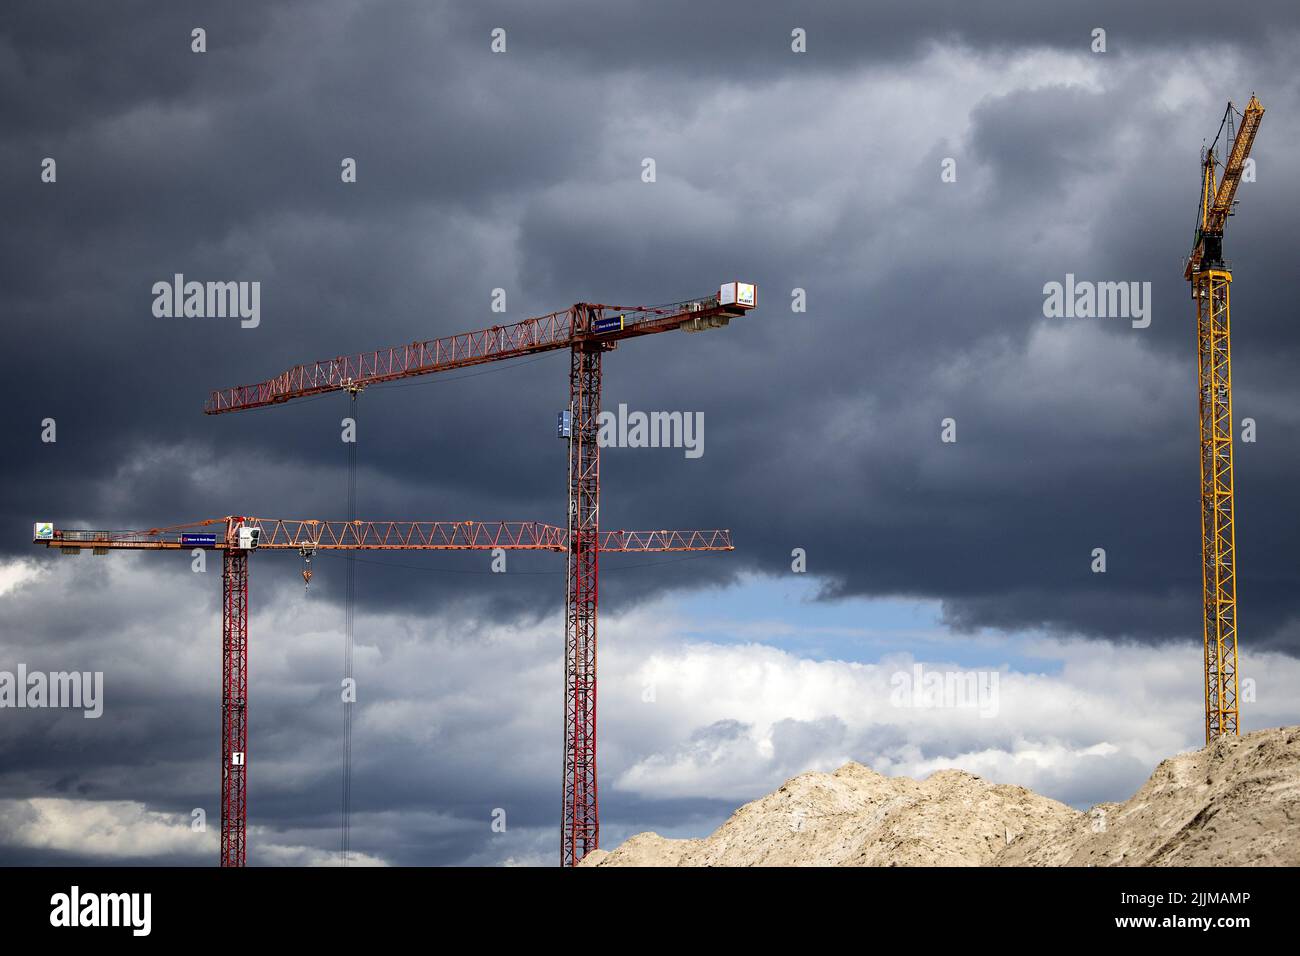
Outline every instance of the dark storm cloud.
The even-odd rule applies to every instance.
[[[477,3],[460,10],[457,20],[483,32],[498,26],[510,29],[524,52],[559,63],[575,63],[596,72],[625,69],[670,69],[736,76],[771,68],[825,70],[871,62],[911,59],[921,47],[936,41],[961,42],[999,53],[1037,45],[1073,49],[1097,27],[1108,29],[1110,50],[1131,52],[1203,41],[1259,44],[1276,35],[1275,29],[1300,23],[1294,6],[1282,0],[1243,4],[1237,15],[1227,16],[1212,3],[1165,0],[1136,4],[1117,0],[1096,0],[1076,8],[1027,0],[1005,0],[993,6],[951,0],[869,3],[839,0],[808,5],[795,2],[771,2],[746,5],[741,13],[728,4],[673,0],[648,6],[632,3],[594,4],[581,0],[525,7],[509,2]],[[787,57],[792,28],[807,30],[809,51],[818,55],[793,64]]]
[[[648,301],[694,293],[733,273],[759,279],[767,308],[719,336],[637,342],[607,357],[606,405],[702,409],[711,427],[706,458],[686,464],[674,453],[607,452],[605,526],[734,526],[744,547],[733,557],[660,567],[625,592],[609,577],[614,600],[749,564],[780,572],[792,546],[809,547],[837,593],[907,593],[948,598],[954,622],[1053,625],[1100,633],[1175,635],[1195,628],[1195,535],[1166,488],[1188,486],[1189,458],[1163,436],[1141,436],[1138,457],[1117,458],[1124,433],[1075,449],[1064,417],[1088,416],[1087,407],[1061,408],[1045,431],[1032,407],[1001,418],[978,395],[929,394],[933,366],[989,337],[1027,334],[1043,282],[1067,273],[1154,280],[1161,311],[1148,340],[1191,363],[1176,258],[1185,246],[1195,140],[1167,150],[1168,138],[1214,121],[1158,105],[1143,68],[1103,90],[1047,85],[986,97],[970,112],[968,134],[941,125],[922,131],[923,154],[899,153],[890,128],[919,121],[902,113],[863,119],[867,134],[847,137],[843,116],[817,114],[826,91],[885,81],[904,59],[920,64],[944,40],[1003,59],[1026,45],[1087,53],[1073,21],[1033,4],[992,17],[967,5],[818,8],[826,23],[806,60],[788,53],[787,11],[767,8],[745,18],[735,77],[701,53],[727,35],[721,9],[665,6],[638,16],[611,4],[574,18],[555,11],[388,6],[379,10],[288,4],[250,13],[178,8],[146,21],[92,7],[9,15],[5,114],[13,132],[0,156],[13,224],[5,233],[6,344],[33,383],[16,389],[14,423],[58,419],[60,443],[40,446],[26,427],[10,447],[5,548],[17,552],[34,515],[134,527],[229,513],[339,515],[343,499],[342,397],[211,420],[196,413],[209,387],[266,377],[294,362],[489,324],[488,290],[506,287],[513,316],[581,299]],[[550,437],[551,415],[566,400],[562,355],[363,397],[361,512],[384,516],[560,519],[563,448]],[[1282,307],[1287,272],[1267,270],[1289,182],[1276,175],[1253,185],[1241,256],[1253,264],[1250,335],[1268,348],[1270,366],[1243,377],[1243,406],[1293,344]],[[178,271],[192,278],[260,278],[264,325],[153,319],[149,285]],[[1201,18],[1118,4],[1089,14],[1109,30],[1116,71],[1145,56],[1157,75],[1180,62],[1164,50],[1201,39]],[[1084,537],[1114,521],[1106,540],[1135,528],[1132,583],[1112,573],[1109,592],[1134,590],[1130,615],[1091,599],[1073,573]],[[1262,10],[1227,29],[1258,83],[1281,89],[1291,9]],[[960,402],[966,445],[941,489],[915,470],[937,427],[915,409],[947,414]],[[851,191],[814,230],[792,228],[789,219],[828,174]],[[884,446],[820,427],[847,402],[866,423],[909,420]],[[545,604],[553,581],[540,574],[485,593],[515,612]],[[950,150],[979,186],[952,208],[932,170]],[[1256,482],[1281,490],[1287,421],[1241,467],[1267,460]],[[373,571],[362,593],[386,602],[410,594],[412,569]],[[425,598],[494,588],[488,577],[430,573]],[[1043,494],[1006,493],[1030,432]],[[1279,164],[1286,102],[1274,100],[1259,150],[1261,164]],[[719,81],[763,91],[744,112],[716,114],[728,97]],[[798,326],[781,304],[791,286],[808,287],[814,309]],[[1271,531],[1243,528],[1242,555],[1266,564]],[[32,165],[48,153],[61,161],[58,186],[39,184]],[[1286,611],[1267,599],[1256,620],[1273,640]],[[337,183],[340,157],[357,154],[362,175],[354,188]],[[511,31],[507,56],[487,53],[487,22]],[[645,152],[663,164],[652,190],[635,179]],[[209,29],[210,54],[188,52],[189,24]],[[881,197],[867,188],[884,174],[893,188]],[[1170,416],[1187,444],[1195,422]],[[1050,232],[1073,232],[1079,243],[1043,241]],[[606,55],[613,40],[644,55]],[[1002,575],[977,557],[994,549]]]

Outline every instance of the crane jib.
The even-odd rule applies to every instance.
[[[213,415],[279,404],[295,399],[341,390],[354,390],[413,376],[451,370],[573,346],[590,337],[621,339],[674,330],[699,331],[724,327],[731,318],[742,315],[757,305],[756,286],[750,283],[725,282],[715,294],[663,305],[629,307],[581,303],[564,310],[510,324],[296,366],[260,383],[212,391],[203,411]]]

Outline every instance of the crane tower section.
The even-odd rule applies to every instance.
[[[1197,309],[1201,500],[1205,725],[1206,742],[1239,732],[1236,563],[1231,355],[1231,265],[1223,258],[1223,233],[1264,109],[1252,94],[1223,165],[1222,179],[1217,180],[1218,162],[1213,145],[1204,151],[1197,234],[1185,271]],[[1223,122],[1229,125],[1235,112],[1230,103]]]

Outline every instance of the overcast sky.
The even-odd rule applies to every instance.
[[[201,414],[210,389],[262,380],[301,362],[499,324],[492,290],[505,289],[508,320],[584,302],[657,303],[708,294],[727,279],[757,282],[760,308],[720,332],[632,339],[604,358],[604,407],[704,413],[704,450],[608,448],[602,457],[604,528],[732,528],[736,552],[692,558],[608,556],[601,565],[601,771],[603,844],[645,829],[699,836],[791,775],[852,760],[912,776],[955,765],[1081,806],[1128,796],[1161,758],[1202,741],[1195,311],[1181,269],[1192,242],[1200,149],[1225,109],[1257,92],[1267,111],[1224,247],[1233,264],[1235,418],[1255,420],[1257,441],[1236,445],[1241,674],[1254,681],[1244,729],[1300,722],[1295,490],[1300,461],[1293,220],[1300,194],[1300,10],[1292,3],[1102,2],[1063,11],[1038,1],[778,4],[329,2],[248,4],[8,3],[0,14],[0,344],[9,360],[0,523],[0,669],[104,671],[105,713],[0,709],[0,862],[215,862],[220,653],[219,566],[194,574],[186,554],[63,557],[30,545],[33,520],[68,528],[144,528],[230,514],[346,518],[348,400],[342,394],[219,418]],[[559,852],[563,576],[558,556],[511,556],[504,575],[482,554],[407,554],[358,563],[353,849],[372,863],[553,863]],[[565,446],[554,437],[555,412],[567,402],[567,357],[559,352],[366,391],[358,403],[358,513],[370,518],[564,521]],[[344,560],[323,555],[305,595],[293,554],[251,560],[250,864],[338,862]],[[186,279],[260,282],[260,321],[154,316],[154,282]],[[1150,326],[1119,318],[1045,318],[1045,283],[1081,280],[1150,283]],[[923,668],[1000,675],[998,712],[894,706],[891,679]],[[195,807],[213,824],[192,832]]]

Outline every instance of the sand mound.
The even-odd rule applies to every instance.
[[[1142,789],[1125,804],[1105,804],[1083,813],[1020,787],[994,784],[960,770],[942,770],[921,781],[882,775],[853,762],[832,773],[806,773],[792,779],[775,792],[742,807],[714,833],[704,839],[668,839],[653,833],[638,834],[613,851],[597,851],[583,860],[583,866],[828,866],[1135,865],[1300,864],[1300,729],[1293,726],[1220,740],[1210,747],[1165,760]]]
[[[997,865],[1199,866],[1300,865],[1300,727],[1286,727],[1219,739],[1208,747],[1162,761],[1145,785],[1124,804],[1101,804],[1044,839],[1011,846],[997,858]]]
[[[1079,816],[1078,811],[1019,787],[994,785],[973,775],[952,769],[938,772],[922,782],[879,774],[852,762],[832,774],[807,773],[791,779],[776,792],[744,806],[711,836],[701,840],[672,840],[650,833],[636,835],[613,852],[592,854],[582,865],[616,866],[881,865],[982,865],[990,863],[1008,840],[1055,829]]]

